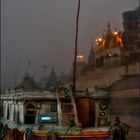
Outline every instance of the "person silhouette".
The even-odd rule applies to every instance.
[[[126,140],[126,134],[128,133],[128,129],[131,127],[125,123],[121,122],[119,117],[117,115],[115,119],[110,125],[110,129],[112,137],[112,140]]]

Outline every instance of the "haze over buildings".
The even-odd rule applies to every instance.
[[[42,65],[48,65],[47,74],[50,73],[52,65],[58,74],[62,72],[69,73],[72,65],[73,60],[75,29],[75,18],[77,5],[77,1],[73,0],[32,0],[1,0],[2,15],[1,38],[2,39],[1,46],[1,50],[2,58],[1,62],[2,74],[2,83],[3,87],[10,87],[14,86],[15,79],[19,82],[21,78],[26,72],[28,68],[28,62],[30,58],[31,64],[31,68],[30,72],[36,79],[44,75]],[[114,1],[108,0],[104,1],[100,0],[92,1],[94,0],[81,0],[80,22],[79,27],[79,37],[78,52],[83,54],[87,57],[90,50],[91,40],[95,40],[95,38],[101,35],[106,27],[107,22],[110,21],[112,30],[115,26],[118,30],[123,30],[122,22],[122,12],[127,10],[131,10],[138,7],[138,0],[120,0]]]

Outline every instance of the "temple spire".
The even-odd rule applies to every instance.
[[[53,88],[53,86],[57,86],[57,76],[53,67],[52,68],[50,74],[48,78],[47,88],[48,86],[48,88],[52,86]]]
[[[117,30],[116,26],[114,30],[115,30],[116,33]]]
[[[30,75],[31,73],[31,62],[29,58],[28,62],[27,67],[26,75]]]
[[[92,43],[91,42],[91,47],[90,52],[88,57],[88,61],[87,66],[88,64],[88,70],[94,70],[95,68],[95,54]]]
[[[111,31],[110,22],[108,20],[107,29],[109,31]]]

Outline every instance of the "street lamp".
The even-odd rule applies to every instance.
[[[72,87],[73,93],[75,93],[75,89],[76,77],[76,66],[77,52],[78,39],[78,35],[79,23],[79,19],[80,5],[80,0],[78,0],[78,4],[76,18],[76,28],[75,41],[75,51],[74,56],[73,69],[73,89]]]

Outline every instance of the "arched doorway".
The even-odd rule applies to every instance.
[[[35,109],[34,105],[30,104],[29,103],[26,107],[25,105],[25,124],[35,124],[35,118],[36,112],[35,114]]]

